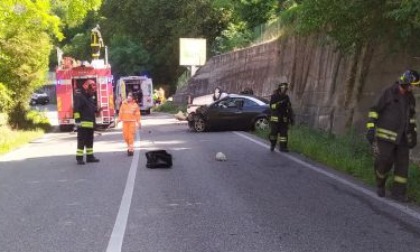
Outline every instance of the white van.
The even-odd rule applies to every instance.
[[[118,112],[122,102],[126,97],[129,92],[133,92],[133,97],[139,105],[141,112],[146,114],[150,114],[150,111],[153,106],[153,88],[152,79],[145,76],[127,76],[125,77],[121,77],[117,82],[115,89],[115,95],[116,99],[115,104],[116,111]]]

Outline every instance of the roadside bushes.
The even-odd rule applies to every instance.
[[[32,110],[27,110],[22,104],[18,104],[13,110],[8,113],[8,123],[11,128],[15,130],[23,130],[28,131],[33,130],[37,130],[39,129],[45,131],[49,131],[51,128],[51,126],[48,119],[45,115],[40,112]]]
[[[187,106],[185,105],[180,105],[175,103],[171,101],[166,101],[166,102],[158,106],[153,108],[153,111],[160,112],[164,112],[171,113],[173,114],[179,112],[177,111],[181,111],[186,112]]]
[[[30,129],[35,129],[35,130],[39,129],[45,132],[50,130],[51,129],[51,125],[48,119],[42,112],[32,110],[28,112],[27,113],[25,118],[27,119],[27,127]]]
[[[25,144],[43,135],[45,131],[50,129],[50,125],[48,119],[42,114],[36,111],[29,111],[25,117],[30,125],[31,130],[14,130],[8,126],[7,121],[7,115],[4,113],[0,113],[0,154],[4,154]]]

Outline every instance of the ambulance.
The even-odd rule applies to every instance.
[[[134,99],[138,104],[142,113],[146,114],[150,114],[152,108],[154,104],[153,99],[153,84],[152,79],[146,76],[126,76],[122,77],[117,81],[115,89],[115,96],[116,98],[115,103],[115,107],[117,114],[123,100],[126,99],[128,93],[131,92]]]

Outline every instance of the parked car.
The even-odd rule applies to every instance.
[[[268,120],[270,112],[268,100],[251,95],[239,94],[227,94],[226,96],[208,105],[202,105],[197,108],[195,112],[189,113],[187,118],[189,127],[194,131],[201,132],[215,130],[247,130],[264,129],[268,128]]]
[[[33,105],[40,104],[44,104],[44,105],[49,103],[49,98],[47,94],[45,92],[41,91],[35,91],[31,96],[30,104]]]

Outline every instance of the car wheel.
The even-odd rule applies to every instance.
[[[203,117],[199,116],[196,116],[194,119],[194,130],[197,132],[204,132],[206,129],[206,123]]]
[[[189,115],[188,113],[187,120],[189,129],[195,131],[194,126],[194,117],[195,119],[194,113],[190,113]]]
[[[267,118],[263,117],[259,118],[257,118],[254,123],[253,126],[253,130],[267,130],[269,127],[269,123]]]

